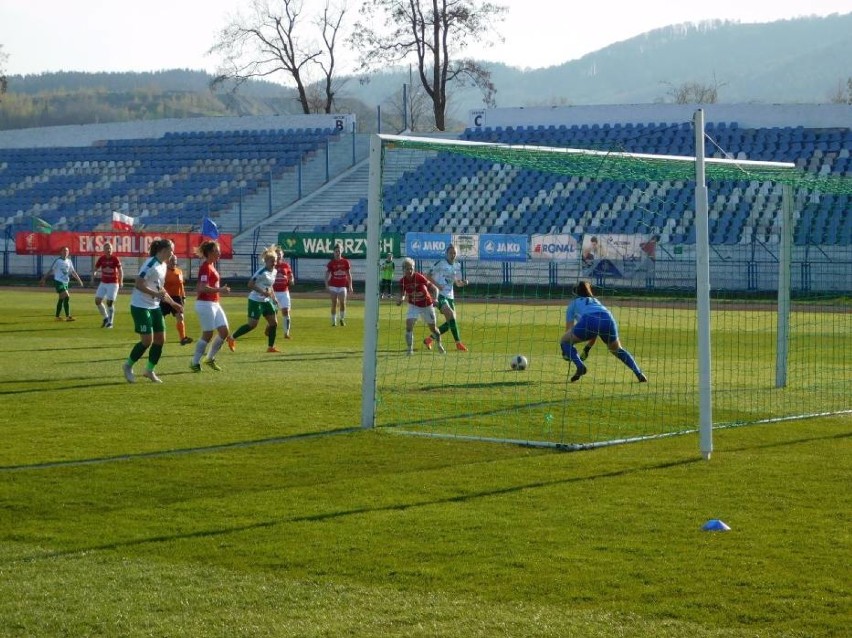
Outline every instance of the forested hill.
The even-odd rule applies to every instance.
[[[585,104],[624,104],[674,101],[674,89],[689,82],[717,88],[719,103],[821,103],[838,99],[852,76],[852,13],[821,18],[812,17],[761,24],[718,22],[672,26],[652,31],[556,66],[540,69],[520,69],[498,64],[489,64],[496,87],[497,106],[527,106]],[[65,72],[9,77],[9,92],[0,103],[0,129],[141,119],[219,115],[262,115],[299,112],[292,91],[281,85],[260,80],[243,86],[237,95],[209,91],[210,75],[200,71],[180,69],[145,73],[97,73]],[[355,112],[362,122],[373,120],[376,105],[385,105],[396,97],[409,76],[408,70],[376,74],[366,83],[350,77],[338,93],[337,112]],[[471,90],[454,90],[450,115],[463,122],[468,109],[483,107],[480,96]],[[554,41],[553,48],[558,53],[560,43]]]

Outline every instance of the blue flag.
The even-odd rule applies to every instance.
[[[208,217],[204,217],[202,224],[201,232],[202,236],[207,237],[211,239],[218,239],[219,235],[219,231],[217,225]]]

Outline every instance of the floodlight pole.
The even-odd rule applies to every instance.
[[[379,135],[373,135],[370,140],[369,161],[366,269],[365,296],[364,301],[364,332],[363,345],[361,427],[367,429],[374,427],[375,421],[376,379],[379,303],[379,266],[381,214],[381,175],[382,141]]]
[[[697,319],[698,327],[699,369],[699,416],[700,450],[704,460],[709,460],[713,449],[712,418],[712,377],[711,354],[710,303],[710,271],[708,193],[705,168],[704,123],[704,112],[700,109],[695,112],[694,119],[696,162],[696,177],[695,196],[696,216],[695,220],[696,234]]]

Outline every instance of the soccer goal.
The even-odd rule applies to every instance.
[[[814,266],[791,237],[799,203],[823,193],[852,193],[851,180],[804,174],[790,164],[703,158],[703,119],[696,113],[696,158],[376,135],[371,150],[364,350],[362,425],[423,436],[460,438],[566,449],[577,449],[700,431],[701,451],[708,458],[712,449],[712,428],[852,411],[852,381],[844,344],[852,330],[848,285],[852,278],[852,256],[846,246],[836,259],[819,262],[826,270],[817,288],[792,272]],[[452,241],[468,286],[456,290],[457,327],[467,351],[456,350],[452,333],[444,333],[445,355],[422,343],[429,333],[421,322],[415,327],[415,352],[408,356],[404,338],[405,308],[379,296],[379,242],[382,232],[405,233],[407,253],[425,273]],[[558,347],[572,286],[585,279],[618,320],[621,339],[651,381],[642,383],[599,342],[588,351],[588,374],[575,383]],[[709,233],[734,214],[718,202],[731,184],[752,196],[750,218],[763,223],[761,242],[726,247],[711,245]],[[526,370],[512,370],[511,361],[518,354],[529,360]],[[592,248],[609,251],[595,257]]]

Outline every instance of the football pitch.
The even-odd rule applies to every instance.
[[[220,353],[221,372],[188,370],[193,346],[179,346],[172,318],[166,318],[170,338],[157,370],[164,384],[125,383],[120,367],[135,342],[124,290],[118,302],[115,329],[102,329],[92,301],[93,290],[72,288],[73,323],[53,321],[55,295],[46,291],[0,291],[0,607],[0,636],[445,636],[453,638],[507,636],[719,636],[845,636],[850,624],[850,527],[852,467],[852,417],[847,415],[717,430],[712,461],[700,460],[696,434],[575,453],[396,435],[396,428],[359,429],[362,368],[362,301],[351,301],[347,326],[331,328],[327,300],[293,295],[293,340],[277,339],[281,354],[267,354],[261,327],[241,339],[235,353]],[[472,347],[494,333],[462,306]],[[232,329],[245,321],[245,299],[224,301]],[[733,529],[724,533],[700,531],[708,519],[722,519]],[[507,351],[494,348],[493,364],[508,367]],[[188,311],[188,334],[197,337],[197,319]],[[530,346],[531,372],[542,355]],[[618,375],[617,362],[608,361],[606,374]],[[595,379],[585,378],[582,388],[593,393]],[[428,355],[418,350],[417,375]],[[396,336],[403,350],[401,319]]]

